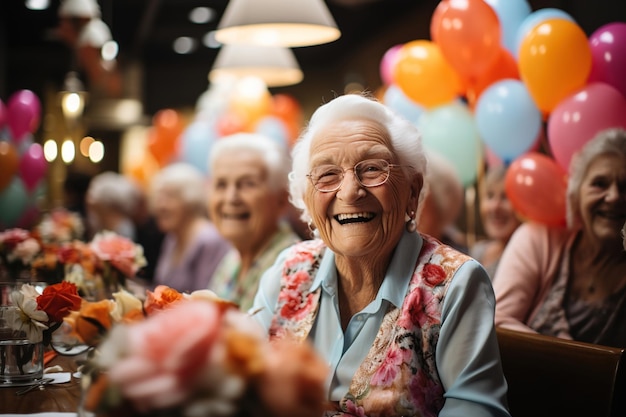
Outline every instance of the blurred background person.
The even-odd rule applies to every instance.
[[[484,176],[479,192],[479,213],[486,238],[476,242],[470,251],[470,255],[482,264],[493,280],[498,264],[503,251],[511,236],[521,223],[521,219],[519,218],[506,194],[505,187],[506,166],[493,166],[488,168]]]
[[[141,191],[135,183],[123,175],[110,171],[106,171],[95,176],[91,179],[86,194],[86,203],[88,239],[92,238],[97,233],[107,230],[136,241],[136,229],[134,221],[141,196]]]
[[[301,239],[284,217],[290,204],[288,198],[288,176],[290,161],[287,151],[270,138],[259,134],[239,133],[220,139],[213,145],[209,159],[210,184],[209,197],[209,213],[219,231],[234,247],[224,258],[215,273],[209,288],[222,297],[238,304],[243,311],[251,307],[261,274],[272,265],[280,251]]]
[[[626,255],[620,230],[626,219],[626,129],[609,129],[601,132],[588,142],[571,160],[567,192],[567,227],[552,227],[529,221],[522,224],[512,236],[503,254],[493,283],[496,296],[496,325],[514,329],[598,344],[620,347],[626,347]]]
[[[206,180],[202,173],[190,164],[182,163],[175,163],[165,167],[155,175],[150,184],[149,199],[149,207],[158,227],[165,235],[160,251],[153,281],[154,285],[164,284],[182,292],[190,292],[208,287],[214,272],[225,254],[231,249],[231,245],[220,234],[208,217],[206,203]]]
[[[456,222],[463,210],[464,204],[464,189],[460,179],[453,165],[441,155],[433,152],[427,152],[428,164],[428,170],[425,177],[425,196],[417,222],[421,232],[427,234],[452,247],[464,253],[469,253],[464,234],[456,226]]]

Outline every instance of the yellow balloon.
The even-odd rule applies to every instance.
[[[444,57],[438,45],[428,40],[416,40],[404,44],[398,53],[394,74],[394,80],[407,97],[426,108],[430,108],[449,103],[457,97],[461,90],[461,82],[457,74]]]
[[[536,26],[523,38],[519,50],[518,64],[520,75],[536,105],[544,114],[549,113],[555,108],[558,103],[585,85],[589,76],[592,65],[592,52],[586,34],[575,22],[563,19],[549,19]]]

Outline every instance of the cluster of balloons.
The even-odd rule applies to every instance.
[[[386,51],[380,62],[380,74],[385,86],[383,101],[421,128],[425,147],[446,157],[455,165],[462,181],[466,186],[474,183],[484,158],[509,165],[507,193],[521,215],[529,219],[551,224],[563,224],[565,220],[565,191],[567,172],[572,155],[601,130],[626,125],[626,22],[614,22],[604,25],[588,37],[570,14],[559,9],[547,8],[533,11],[526,0],[440,0],[431,18],[430,30],[431,40],[417,40],[394,46]],[[548,155],[537,151],[542,140],[549,145]],[[535,198],[550,189],[551,198]]]
[[[123,169],[124,174],[132,178],[142,185],[147,185],[153,174],[163,167],[173,162],[187,162],[208,176],[208,156],[215,141],[232,134],[240,132],[251,132],[262,133],[288,149],[296,139],[302,124],[303,117],[301,107],[296,99],[286,94],[271,95],[266,85],[258,79],[227,80],[211,86],[198,100],[196,113],[188,123],[178,110],[170,109],[162,109],[154,115],[148,136],[146,150],[143,157],[133,161]]]
[[[41,104],[39,99],[32,91],[24,89],[17,91],[10,96],[6,105],[0,99],[0,230],[11,227],[28,227],[38,216],[38,202],[45,194],[46,185],[45,180],[47,169],[47,162],[44,157],[42,145],[33,142],[33,134],[39,126],[41,113]]]

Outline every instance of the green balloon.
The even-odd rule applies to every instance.
[[[15,227],[17,222],[23,214],[29,203],[29,197],[20,177],[15,177],[7,187],[0,191],[0,222],[5,228]]]

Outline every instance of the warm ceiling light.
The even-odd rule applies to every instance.
[[[226,44],[240,43],[270,46],[297,47],[316,45],[330,42],[339,38],[341,34],[330,12],[322,0],[230,0],[218,25],[216,39],[220,42]]]
[[[296,84],[302,81],[303,74],[293,53],[289,48],[261,46],[239,44],[223,45],[217,56],[214,64],[209,74],[209,80],[214,83],[219,77],[228,76],[240,78],[253,76],[262,79],[268,87],[276,87]]]

